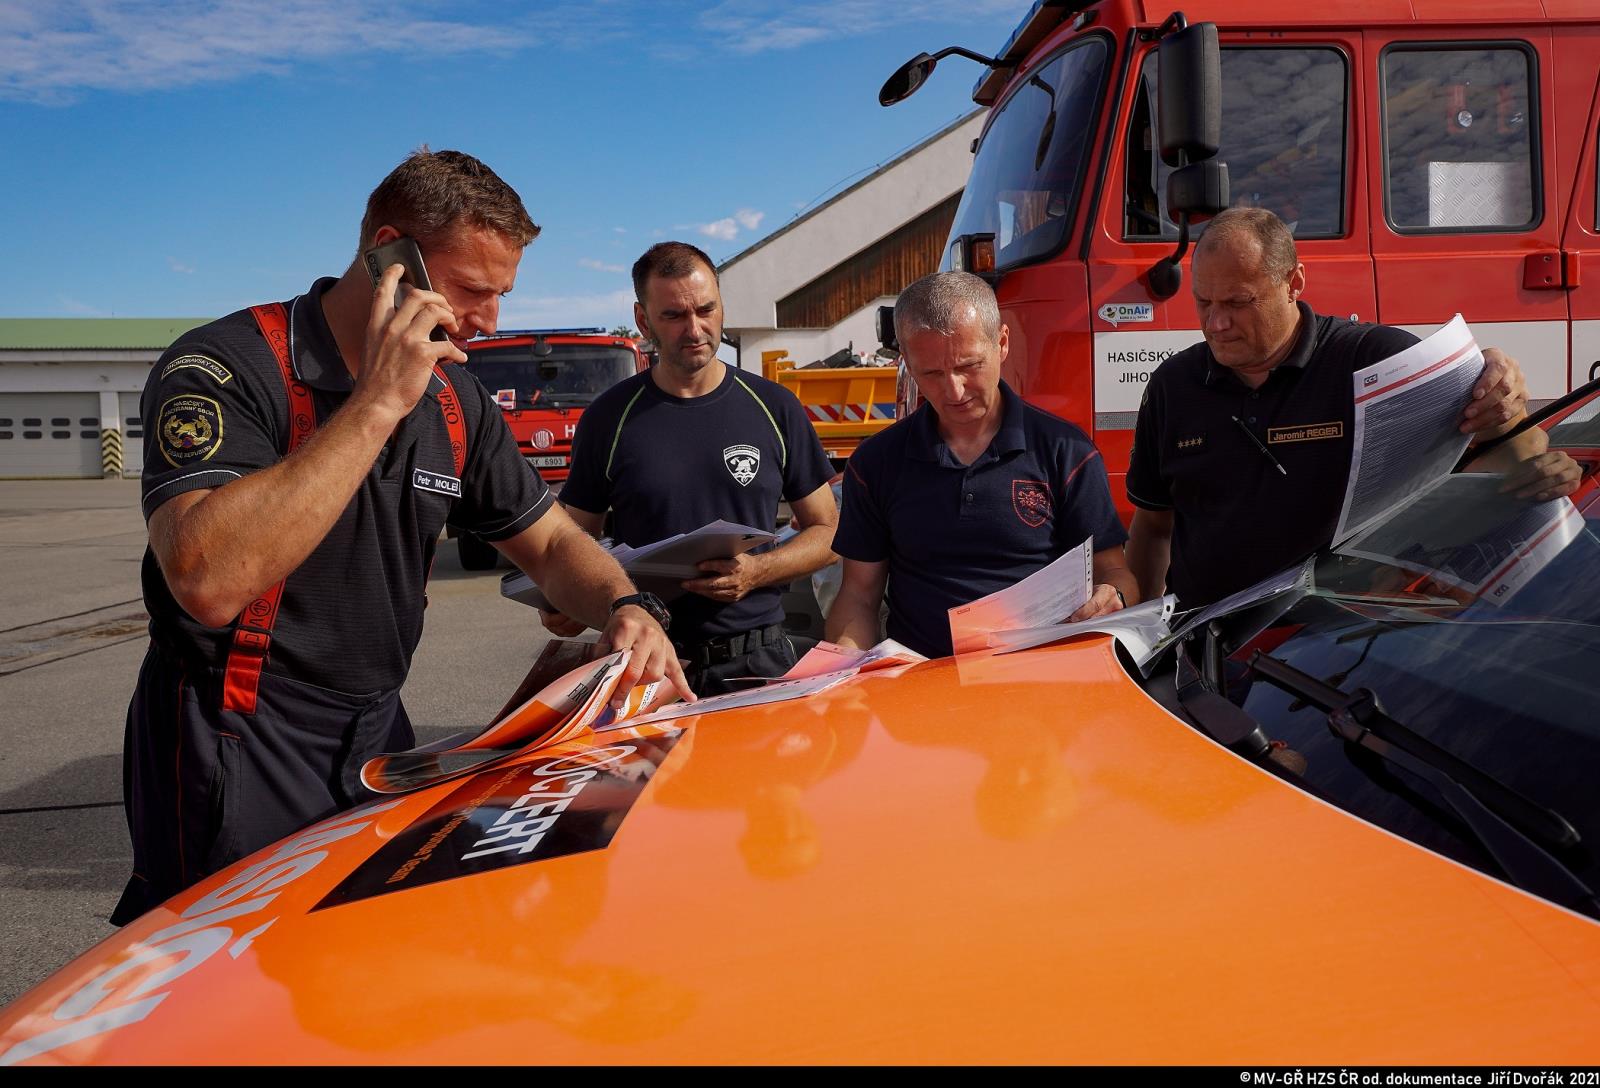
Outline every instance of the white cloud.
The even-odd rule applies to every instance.
[[[623,273],[627,271],[624,266],[606,263],[592,258],[580,258],[578,264],[582,267],[593,270],[610,273]]]
[[[694,228],[702,235],[722,241],[731,241],[737,238],[741,229],[752,231],[758,228],[764,217],[764,212],[745,207],[737,210],[732,215],[707,223],[694,225]]]
[[[613,231],[619,235],[627,233],[626,229],[622,227],[618,226],[617,227],[613,227]]]
[[[535,36],[528,29],[483,20],[479,25],[445,16],[447,4],[418,2],[404,8],[377,0],[350,0],[335,6],[316,0],[64,0],[44,5],[21,0],[0,0],[0,97],[51,104],[69,102],[85,90],[143,91],[226,81],[262,74],[286,74],[295,63],[364,54],[413,54],[433,57],[471,52],[510,52],[533,43]],[[428,8],[438,8],[442,17],[428,17]]]
[[[912,8],[896,0],[798,0],[724,0],[700,14],[699,24],[732,51],[746,54],[791,49],[830,39],[855,36],[888,27],[925,22],[953,22],[969,25],[975,16],[1020,11],[1017,0],[922,0]]]
[[[632,324],[634,296],[631,290],[625,289],[600,294],[561,296],[539,296],[520,299],[513,293],[501,305],[500,326],[504,328],[602,326],[608,328],[621,324]]]
[[[732,217],[728,217],[698,226],[698,230],[702,235],[724,241],[730,241],[737,237],[739,230],[738,225]]]
[[[196,270],[194,266],[181,262],[177,259],[169,256],[167,262],[170,268],[175,272],[186,274],[193,274]]]

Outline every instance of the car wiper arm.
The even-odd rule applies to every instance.
[[[1264,680],[1325,712],[1334,735],[1414,774],[1435,787],[1505,871],[1519,885],[1536,894],[1593,915],[1600,914],[1600,898],[1543,844],[1567,849],[1580,843],[1579,833],[1563,815],[1536,802],[1422,737],[1384,712],[1375,694],[1366,688],[1347,693],[1260,650],[1250,657],[1249,667]]]

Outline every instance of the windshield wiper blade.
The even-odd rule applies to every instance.
[[[1545,844],[1566,850],[1582,841],[1578,832],[1563,815],[1538,803],[1436,745],[1388,715],[1368,688],[1350,694],[1259,650],[1248,660],[1252,670],[1267,682],[1324,711],[1334,735],[1412,773],[1432,784],[1516,884],[1536,894],[1592,915],[1600,915],[1600,899],[1577,875],[1547,850]]]

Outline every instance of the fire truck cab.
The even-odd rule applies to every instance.
[[[557,492],[569,474],[572,442],[582,410],[610,386],[647,368],[648,360],[634,339],[612,335],[599,327],[509,330],[472,341],[467,346],[466,368],[494,395],[523,455]],[[497,564],[498,554],[492,546],[468,533],[458,539],[462,566],[470,570],[490,569]]]
[[[1159,130],[1164,89],[1179,103],[1221,100],[1216,162],[1227,166],[1223,204],[1267,206],[1292,226],[1308,277],[1307,300],[1317,311],[1428,332],[1461,311],[1485,346],[1497,346],[1520,360],[1535,403],[1548,401],[1600,374],[1600,249],[1596,180],[1600,110],[1600,8],[1590,0],[1374,0],[1301,8],[1263,0],[1186,3],[1189,24],[1215,23],[1221,78],[1209,80],[1201,65],[1175,64],[1162,89],[1157,49],[1184,20],[1164,4],[1129,0],[1043,0],[1032,7],[977,83],[972,97],[990,110],[942,265],[968,268],[994,282],[1012,343],[1004,377],[1026,399],[1084,427],[1103,451],[1121,509],[1135,417],[1148,376],[1167,355],[1202,339],[1188,283],[1164,283],[1159,266],[1176,253],[1180,217],[1170,208],[1171,144]],[[955,49],[914,59],[884,85],[885,106],[915,90],[939,59]]]

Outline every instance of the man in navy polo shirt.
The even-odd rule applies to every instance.
[[[722,331],[722,304],[714,265],[701,250],[682,242],[663,242],[651,247],[634,265],[635,321],[655,343],[660,359],[649,371],[614,385],[585,410],[574,438],[572,470],[560,499],[578,525],[597,536],[610,509],[615,540],[638,547],[721,519],[762,529],[774,526],[780,500],[788,500],[802,531],[780,546],[700,564],[704,576],[682,583],[686,593],[668,603],[671,639],[686,664],[687,681],[699,695],[733,690],[743,678],[782,676],[797,658],[783,625],[780,585],[829,564],[837,512],[829,483],[833,470],[796,397],[778,384],[728,366],[716,357]],[[545,625],[559,635],[581,629],[563,617],[546,612]]]
[[[904,290],[895,304],[895,328],[908,370],[924,401],[915,413],[859,446],[844,475],[842,517],[833,548],[845,559],[842,584],[826,625],[827,638],[842,646],[866,647],[877,641],[879,608],[888,590],[888,636],[929,657],[952,653],[947,610],[1013,585],[1092,536],[1093,596],[1072,620],[1112,612],[1135,600],[1137,585],[1123,558],[1124,531],[1113,509],[1105,468],[1096,448],[1077,427],[1023,402],[999,377],[1010,338],[991,287],[976,275],[947,271],[923,278]]]
[[[1341,511],[1351,459],[1354,428],[1353,374],[1416,343],[1418,337],[1401,329],[1318,315],[1301,299],[1307,281],[1288,226],[1266,208],[1234,208],[1213,217],[1195,250],[1191,278],[1205,341],[1165,359],[1152,377],[1139,412],[1126,489],[1136,509],[1128,549],[1129,563],[1147,597],[1171,589],[1182,608],[1200,607],[1270,577],[1328,544]],[[1579,480],[1578,465],[1563,453],[1545,450],[1543,430],[1533,428],[1468,465],[1473,471],[1508,471],[1517,495],[1541,501],[1573,492]],[[1481,441],[1509,432],[1526,414],[1526,387],[1517,362],[1492,348],[1484,350],[1485,369],[1460,420],[1460,430]]]

